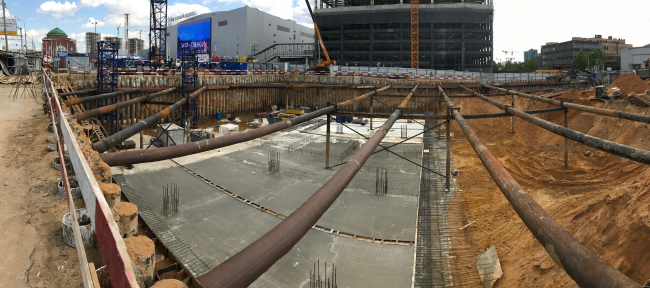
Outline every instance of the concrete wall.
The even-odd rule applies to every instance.
[[[211,26],[212,50],[215,51],[215,41],[216,43],[216,56],[246,56],[251,54],[254,45],[257,52],[277,43],[310,43],[314,43],[314,29],[299,25],[295,21],[280,18],[251,7],[244,7],[233,10],[209,13],[195,16],[187,19],[177,24],[168,27],[169,36],[167,37],[168,55],[172,58],[177,58],[177,44],[178,26],[187,23],[202,19],[211,18]],[[292,39],[295,30],[296,40]],[[290,30],[288,32],[277,29]]]
[[[643,61],[650,59],[650,47],[646,48],[645,46],[641,48],[626,48],[622,49],[621,54],[621,70],[625,70],[629,71],[633,70],[638,67],[643,67]]]

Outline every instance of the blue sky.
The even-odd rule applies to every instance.
[[[531,48],[538,49],[547,42],[558,42],[567,41],[574,37],[592,37],[597,34],[625,39],[636,47],[650,44],[650,35],[645,28],[650,27],[650,18],[643,13],[650,10],[650,1],[646,0],[548,0],[542,1],[520,0],[493,0],[495,4],[494,41],[494,57],[498,60],[506,57],[504,51],[514,51],[512,56],[517,60],[523,60],[523,52]],[[38,50],[41,45],[41,40],[49,30],[57,26],[77,41],[79,50],[85,51],[84,33],[94,31],[94,25],[90,23],[101,19],[97,27],[97,32],[104,34],[117,35],[117,28],[121,22],[120,37],[124,37],[124,13],[130,13],[130,37],[139,37],[142,29],[142,39],[147,39],[149,19],[149,0],[79,0],[57,1],[29,0],[5,0],[9,14],[24,20],[30,44],[32,39]],[[304,0],[170,0],[168,12],[170,17],[194,11],[199,14],[214,11],[226,11],[248,5],[286,19],[293,19],[300,23],[312,26]],[[20,43],[20,38],[10,37],[12,50],[17,48],[16,43]],[[23,27],[23,22],[18,21],[18,26]]]

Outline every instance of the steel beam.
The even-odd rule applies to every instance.
[[[338,116],[352,116],[356,117],[377,118],[388,118],[392,114],[382,113],[351,112],[343,111],[337,111],[331,115]],[[463,115],[466,120],[495,118],[511,117],[513,115],[509,113],[494,113],[490,114],[485,114]],[[416,114],[402,114],[399,119],[433,119],[444,120],[449,118],[445,115],[438,115]],[[529,110],[524,112],[528,114],[539,114],[564,111],[564,108],[550,108],[552,109]]]
[[[93,101],[101,100],[103,99],[124,95],[139,92],[141,88],[136,88],[127,90],[124,91],[120,91],[108,93],[92,96],[82,98],[78,98],[64,101],[64,104],[68,106],[76,105]]]
[[[143,151],[139,150],[104,154],[100,155],[105,162],[110,166],[116,166],[143,163],[158,161],[204,152],[259,138],[305,122],[312,119],[332,113],[341,108],[365,99],[379,92],[389,89],[392,86],[387,86],[374,91],[370,92],[354,98],[323,109],[294,118],[242,133],[231,134],[226,136],[203,140],[201,141],[183,144],[171,147],[164,147],[156,149]]]
[[[89,93],[93,93],[99,91],[96,89],[90,89],[86,90],[82,90],[69,92],[61,93],[58,94],[59,97],[71,96],[83,94]]]
[[[382,126],[372,136],[351,158],[342,168],[305,202],[286,218],[260,238],[210,271],[197,278],[206,288],[221,287],[245,287],[251,284],[294,247],[297,242],[301,239],[332,205],[358,172],[381,142],[406,106],[411,97],[411,92]]]
[[[161,119],[165,118],[173,111],[179,108],[183,105],[190,99],[195,97],[202,92],[206,90],[206,87],[203,87],[193,93],[188,98],[184,98],[172,105],[149,117],[110,136],[105,139],[93,144],[94,149],[101,154],[102,153],[107,151],[116,145],[126,140],[132,136],[143,130],[156,124]]]
[[[488,85],[482,85],[486,88],[502,91],[507,93],[517,95],[526,98],[558,106],[586,112],[600,115],[630,120],[638,122],[650,123],[650,115],[646,115],[613,110],[600,108],[589,106],[581,105],[573,103],[556,100],[538,96],[527,94],[492,86]]]
[[[94,117],[120,109],[126,107],[152,99],[156,98],[160,96],[165,95],[175,90],[177,88],[171,88],[166,90],[145,96],[137,98],[132,99],[127,101],[120,102],[110,105],[74,114],[73,117],[75,117],[77,121],[79,121]]]
[[[489,103],[505,111],[556,134],[570,139],[582,144],[628,159],[645,164],[650,164],[650,151],[639,149],[599,138],[569,129],[534,116],[532,116],[522,111],[513,108],[468,89],[463,87],[467,91],[471,92],[476,96]]]
[[[587,249],[562,227],[528,194],[524,190],[492,154],[463,118],[458,111],[453,111],[453,116],[487,170],[504,195],[527,227],[540,243],[555,262],[581,287],[639,287],[640,285],[608,264],[595,254]],[[443,96],[448,107],[454,107],[453,103],[443,92]]]

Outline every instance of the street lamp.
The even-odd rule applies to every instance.
[[[26,55],[27,45],[27,35],[26,33],[27,31],[25,27],[25,23],[24,20],[21,19],[17,17],[14,18],[17,20],[23,22],[23,30],[25,34],[24,33],[25,37],[25,53]],[[22,42],[22,32],[21,35],[21,46],[23,45]],[[22,47],[21,48],[22,50]]]

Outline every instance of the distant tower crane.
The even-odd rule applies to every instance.
[[[167,16],[167,0],[150,0],[150,21],[149,44],[150,49],[149,52],[149,59],[154,67],[163,65],[167,58],[166,49]]]
[[[411,68],[418,69],[419,67],[419,0],[411,0]]]

